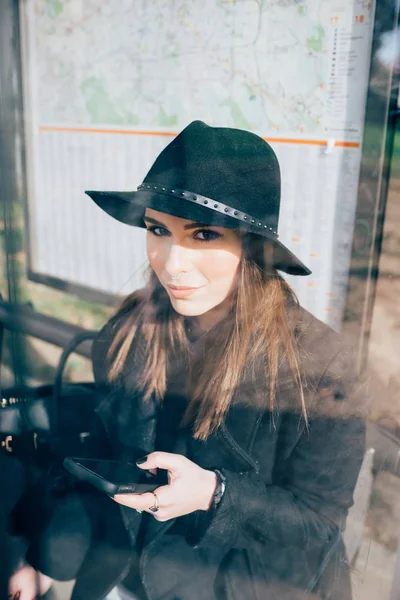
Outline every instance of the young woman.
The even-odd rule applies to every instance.
[[[280,198],[280,172],[276,156],[268,144],[250,132],[208,126],[198,121],[191,123],[161,152],[137,192],[87,192],[102,209],[121,222],[147,228],[147,250],[150,269],[147,287],[130,295],[101,333],[93,349],[94,374],[103,398],[99,407],[114,459],[134,461],[144,470],[167,469],[170,482],[151,493],[120,495],[113,499],[87,491],[64,510],[66,530],[48,524],[38,549],[30,551],[29,561],[47,576],[63,579],[77,578],[73,599],[132,598],[155,600],[247,600],[319,598],[341,600],[352,598],[342,534],[364,452],[364,390],[358,383],[353,356],[335,332],[298,306],[294,293],[277,271],[306,276],[310,271],[277,239]]]

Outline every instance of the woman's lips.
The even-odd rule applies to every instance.
[[[167,285],[169,286],[167,286],[170,292],[174,297],[179,299],[181,298],[185,298],[192,295],[195,291],[199,289],[199,288],[194,287],[178,286]]]

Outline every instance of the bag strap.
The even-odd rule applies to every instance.
[[[66,364],[70,356],[84,341],[93,340],[97,337],[98,333],[97,331],[84,331],[84,332],[76,334],[70,341],[64,349],[60,357],[55,373],[53,386],[52,403],[51,413],[52,427],[55,433],[57,431],[58,421],[58,404],[60,399],[63,381],[64,372]]]
[[[3,358],[3,354],[4,332],[4,325],[3,321],[0,321],[0,397],[2,397],[3,393],[3,382],[2,378],[3,364],[2,365]],[[0,292],[0,302],[4,301],[3,300],[2,294]]]

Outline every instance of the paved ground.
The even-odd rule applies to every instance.
[[[381,422],[394,433],[400,434],[400,243],[400,180],[394,180],[391,184],[386,213],[384,238],[380,263],[380,274],[377,287],[369,349],[369,369],[371,373],[371,389],[372,393],[371,420]],[[400,588],[397,598],[391,597],[391,592],[400,537],[400,479],[389,473],[379,473],[375,479],[370,501],[370,505],[365,524],[363,540],[353,575],[354,598],[358,600],[400,600]]]

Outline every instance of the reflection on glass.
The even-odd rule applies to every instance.
[[[72,2],[60,1],[23,2],[10,32],[20,26],[24,110],[17,136],[13,178],[19,178],[19,199],[4,197],[4,235],[8,251],[0,274],[4,297],[32,302],[39,316],[55,317],[53,334],[68,323],[101,332],[92,346],[96,391],[90,386],[70,400],[67,381],[60,402],[53,402],[58,427],[45,436],[36,430],[27,439],[6,426],[9,403],[0,414],[2,476],[15,478],[15,494],[6,506],[10,517],[10,593],[29,600],[49,590],[58,597],[159,600],[187,599],[398,599],[400,581],[393,579],[398,563],[398,482],[399,468],[397,304],[397,143],[394,137],[398,75],[397,3],[335,0],[298,2],[217,0],[170,5],[146,0]],[[25,332],[27,366],[6,341],[4,386],[19,370],[30,384],[52,383],[60,351]],[[131,489],[132,481],[108,474],[109,461],[90,471],[89,483],[63,470],[63,458],[122,461],[115,473],[148,472],[151,481],[160,469],[170,477],[148,493],[111,496],[98,490]],[[72,357],[64,378],[83,382],[92,366]],[[370,390],[356,374],[365,367],[369,352]],[[32,408],[24,395],[21,425]],[[1,72],[14,73],[2,58]],[[386,203],[390,170],[392,190]]]

